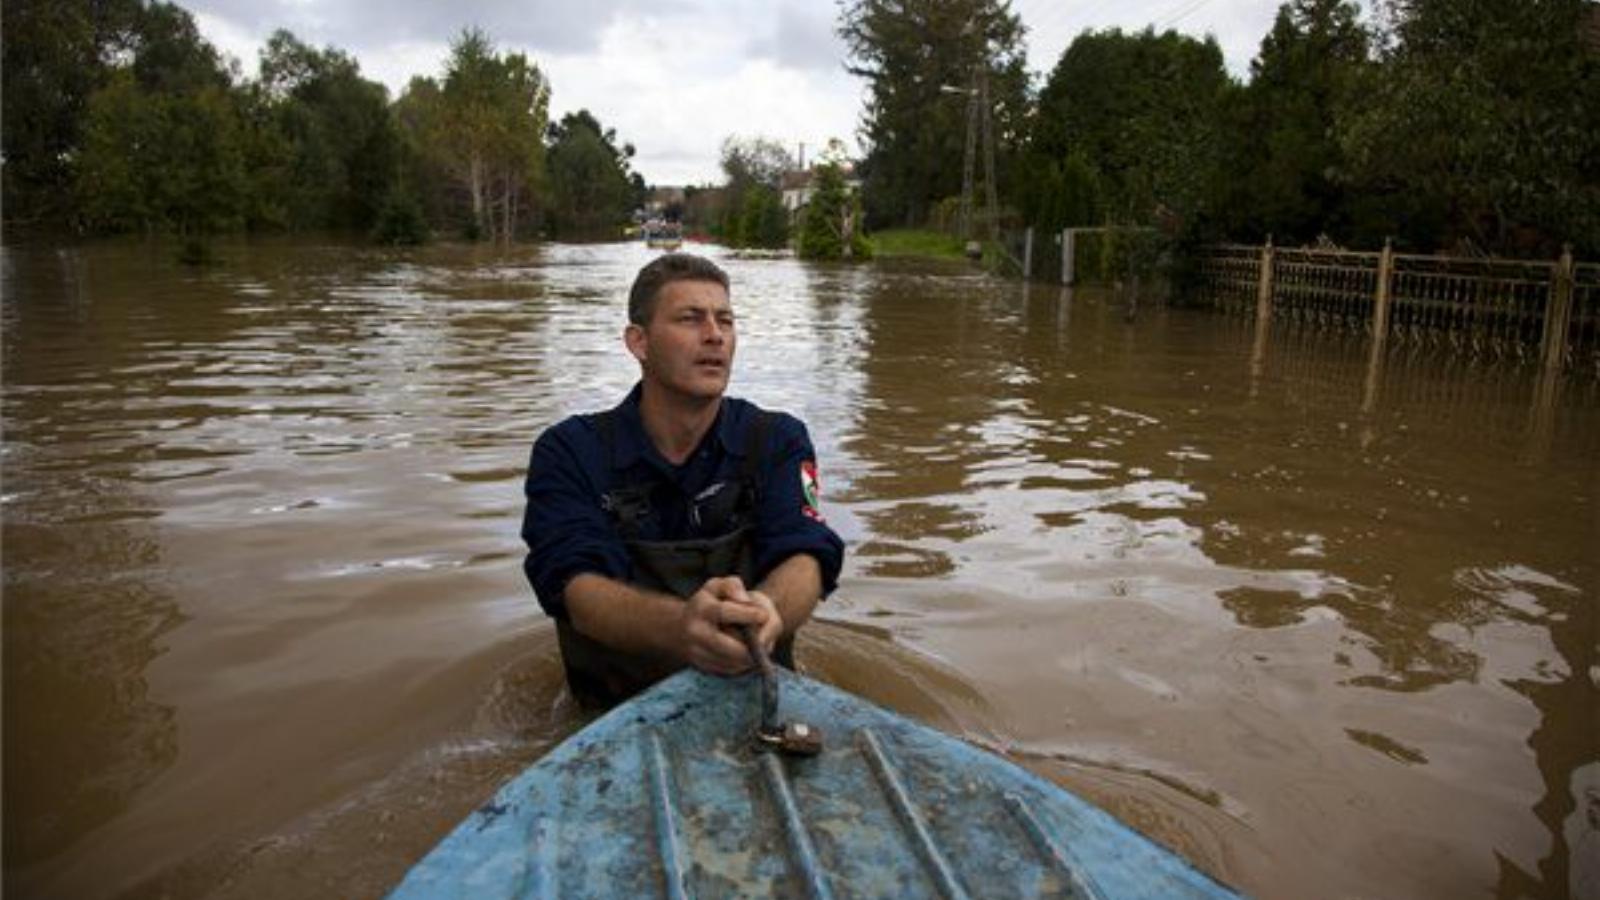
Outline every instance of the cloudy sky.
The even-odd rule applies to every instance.
[[[717,182],[718,146],[728,134],[768,136],[795,149],[803,141],[808,156],[830,138],[842,138],[853,152],[862,99],[862,82],[843,71],[844,47],[834,31],[837,6],[832,0],[321,0],[177,0],[194,14],[202,34],[254,76],[260,48],[274,29],[287,28],[309,44],[339,48],[356,56],[365,76],[385,83],[396,96],[413,75],[439,75],[452,37],[469,25],[484,29],[502,50],[523,51],[543,69],[552,84],[551,117],[585,107],[639,150],[634,165],[652,185]],[[1242,78],[1274,16],[1279,0],[1012,0],[1028,31],[1028,66],[1043,78],[1075,35],[1086,29],[1155,27],[1217,37],[1232,73]]]

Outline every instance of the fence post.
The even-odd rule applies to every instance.
[[[1372,337],[1361,409],[1364,415],[1372,413],[1376,407],[1378,391],[1382,380],[1382,374],[1391,300],[1391,277],[1393,269],[1392,241],[1386,237],[1385,245],[1379,256],[1372,322]]]
[[[1387,337],[1389,322],[1389,310],[1391,303],[1391,284],[1393,268],[1392,240],[1387,237],[1379,258],[1372,318],[1373,353],[1381,353]]]
[[[1552,270],[1552,279],[1546,311],[1542,341],[1543,368],[1550,371],[1558,370],[1564,365],[1567,334],[1570,320],[1574,281],[1574,263],[1570,245],[1564,245],[1560,259]]]
[[[1062,285],[1072,286],[1075,281],[1075,239],[1076,229],[1068,228],[1063,230],[1062,237],[1063,254],[1062,263]]]
[[[1031,278],[1031,266],[1033,251],[1034,228],[1030,226],[1025,229],[1023,263],[1023,280],[1026,281]]]
[[[1271,235],[1268,235],[1261,254],[1256,315],[1258,329],[1270,320],[1273,285],[1273,273],[1274,251]]]

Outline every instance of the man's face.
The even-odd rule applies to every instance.
[[[733,312],[727,291],[715,281],[684,280],[669,283],[660,290],[652,317],[646,326],[628,325],[625,337],[628,348],[641,363],[645,380],[670,393],[698,399],[716,399],[726,391],[736,344]]]

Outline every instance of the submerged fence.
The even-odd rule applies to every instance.
[[[999,228],[996,235],[993,269],[1004,275],[1071,285],[1088,283],[1107,284],[1143,279],[1146,288],[1165,277],[1167,242],[1156,229],[1130,226],[1070,227],[1058,232],[1041,232],[1031,227]]]
[[[1481,356],[1526,361],[1546,368],[1578,371],[1600,378],[1600,264],[1575,262],[1567,251],[1556,261],[1454,258],[1395,253],[1387,245],[1382,252],[1275,248],[1269,243],[1263,246],[1220,245],[1205,249],[1197,260],[1203,301],[1224,311],[1255,317],[1260,323],[1281,322],[1312,328],[1364,330],[1380,348],[1387,342],[1421,348],[1442,348]]]

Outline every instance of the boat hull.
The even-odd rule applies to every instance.
[[[996,756],[803,676],[781,672],[782,718],[823,728],[827,748],[817,757],[793,758],[758,749],[752,738],[760,717],[760,693],[753,678],[721,679],[686,670],[597,720],[508,783],[411,870],[392,898],[628,896],[707,897],[1232,897],[1236,895],[1086,801]]]

